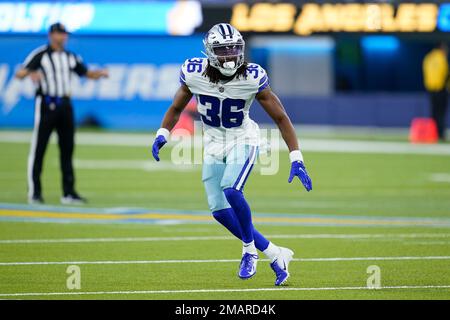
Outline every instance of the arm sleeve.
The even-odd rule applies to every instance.
[[[72,69],[78,76],[84,76],[87,74],[88,70],[87,66],[84,63],[81,57],[79,56],[74,56],[74,65]]]

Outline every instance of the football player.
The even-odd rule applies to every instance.
[[[289,183],[297,176],[308,192],[312,189],[312,184],[305,167],[294,128],[281,102],[270,88],[268,76],[263,68],[256,64],[246,62],[244,58],[245,42],[239,31],[229,24],[221,23],[213,26],[205,36],[203,41],[207,58],[194,58],[186,60],[181,68],[180,77],[181,86],[176,93],[172,104],[164,116],[161,127],[157,132],[152,151],[154,158],[159,162],[159,151],[168,141],[170,132],[177,122],[181,113],[193,95],[196,95],[198,109],[203,123],[204,145],[204,160],[202,178],[206,191],[209,207],[215,219],[243,242],[243,252],[238,274],[241,279],[248,279],[255,275],[258,256],[257,249],[265,254],[271,261],[270,265],[276,276],[275,285],[283,285],[289,277],[288,267],[294,252],[287,248],[276,246],[255,229],[252,223],[251,211],[243,193],[245,183],[257,158],[260,134],[258,125],[249,116],[249,109],[255,98],[276,123],[290,151],[291,171],[288,179]]]

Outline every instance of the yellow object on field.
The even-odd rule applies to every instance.
[[[439,91],[443,89],[446,85],[448,74],[449,68],[447,59],[445,51],[441,49],[437,48],[428,53],[425,57],[423,61],[423,66],[424,82],[425,88],[429,91]]]

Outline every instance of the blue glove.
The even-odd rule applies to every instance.
[[[307,191],[309,192],[312,188],[312,182],[309,176],[303,163],[303,162],[298,161],[294,161],[291,165],[291,169],[290,174],[288,181],[290,184],[296,175],[299,178]]]
[[[158,135],[155,140],[152,147],[152,154],[156,161],[159,161],[159,151],[167,142],[163,135]]]

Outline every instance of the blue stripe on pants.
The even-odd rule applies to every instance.
[[[238,177],[233,186],[233,188],[238,190],[242,190],[249,175],[253,167],[256,157],[256,149],[258,149],[254,146],[251,146],[251,149],[249,155]]]

